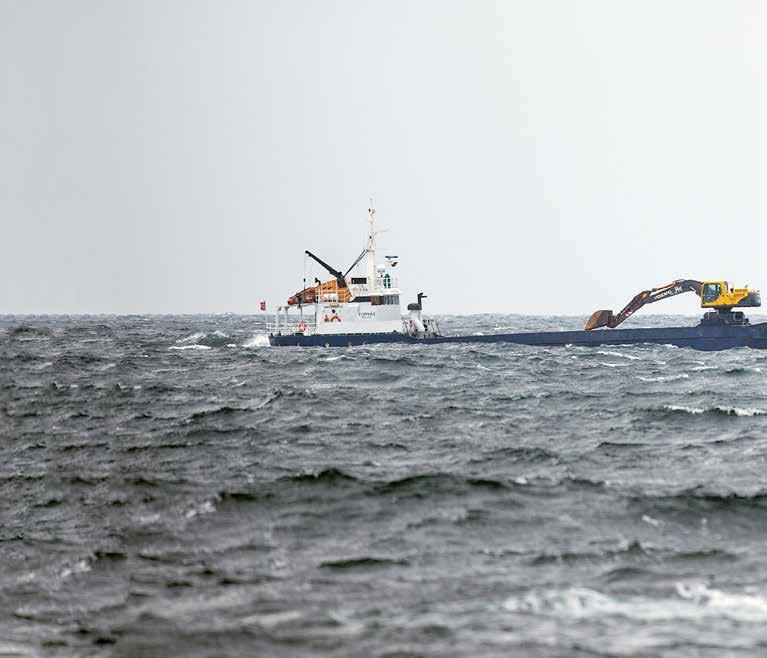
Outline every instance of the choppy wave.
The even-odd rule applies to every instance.
[[[754,416],[759,416],[767,414],[767,411],[756,408],[745,408],[725,406],[699,407],[694,407],[682,405],[667,405],[663,408],[669,412],[693,415],[712,414],[710,415],[749,417]]]
[[[323,568],[338,570],[344,570],[361,569],[368,570],[372,568],[407,566],[409,564],[406,559],[398,558],[374,557],[364,556],[349,558],[335,559],[323,561],[319,566]]]
[[[634,504],[646,508],[650,507],[671,512],[692,512],[696,513],[715,512],[731,512],[738,513],[756,509],[763,510],[767,505],[767,491],[760,489],[751,492],[717,491],[703,485],[700,485],[673,493],[637,496],[631,499]]]
[[[225,347],[231,342],[230,336],[220,330],[215,330],[211,332],[196,332],[183,338],[177,340],[175,345],[170,349],[183,349]]]
[[[329,486],[347,486],[353,483],[361,494],[403,498],[428,498],[432,496],[469,496],[484,493],[501,495],[524,491],[528,495],[551,495],[552,491],[556,493],[569,494],[575,491],[603,491],[608,485],[607,481],[582,477],[565,476],[552,478],[540,477],[504,479],[485,477],[472,477],[446,472],[436,472],[416,473],[389,480],[362,478],[335,467],[330,467],[314,472],[309,472],[285,476],[279,479],[296,483]],[[519,501],[507,497],[507,505],[518,505]]]
[[[21,339],[31,339],[38,338],[45,339],[51,337],[53,332],[50,328],[41,326],[20,325],[18,326],[13,326],[8,329],[8,333],[12,338]]]
[[[193,421],[219,416],[225,416],[247,410],[242,408],[223,405],[224,406],[219,406],[194,412],[188,420]]]
[[[315,484],[332,484],[354,482],[359,481],[355,477],[335,468],[328,468],[315,473],[306,473],[290,476],[286,478],[293,482]]]
[[[625,352],[611,351],[597,350],[596,353],[601,355],[627,359],[630,360],[641,360],[641,357]]]
[[[558,455],[552,451],[537,447],[512,447],[498,448],[490,452],[471,458],[471,462],[482,462],[502,460],[506,463],[524,463],[531,464],[542,463],[558,459]]]
[[[735,376],[761,373],[762,371],[761,367],[753,366],[737,366],[724,370],[724,375]]]
[[[664,376],[646,377],[639,376],[637,377],[640,381],[649,382],[671,382],[689,378],[689,375],[686,373],[679,373],[677,374]]]
[[[511,597],[505,601],[504,608],[509,612],[581,619],[615,616],[646,622],[681,620],[703,620],[709,618],[724,618],[743,623],[762,623],[767,621],[767,598],[758,595],[725,592],[708,586],[704,583],[696,582],[677,581],[674,585],[676,595],[662,598],[639,596],[615,597],[586,587],[576,587],[560,589],[537,589],[518,596]]]
[[[601,651],[613,655],[719,655],[723,646],[757,656],[763,640],[765,592],[757,575],[767,567],[763,546],[767,497],[762,464],[767,444],[767,389],[760,380],[766,359],[758,349],[708,354],[653,345],[601,349],[489,345],[372,345],[346,349],[268,349],[262,317],[219,315],[116,318],[0,318],[0,456],[3,460],[0,591],[7,609],[4,631],[30,654],[45,649],[67,658],[84,655],[266,655],[381,655],[416,651],[428,655],[568,655]],[[447,334],[493,333],[495,327],[559,329],[582,325],[586,318],[446,317],[441,324]]]
[[[435,473],[431,474],[418,474],[382,483],[377,488],[379,494],[415,497],[428,496],[440,494],[462,494],[470,490],[501,491],[510,488],[504,482],[487,478],[468,478],[446,473]]]

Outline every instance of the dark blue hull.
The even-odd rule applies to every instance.
[[[467,343],[506,343],[542,346],[575,345],[588,346],[638,344],[644,343],[673,345],[707,351],[713,351],[744,347],[767,349],[767,322],[753,325],[729,326],[706,326],[702,325],[685,327],[622,329],[583,331],[533,332],[461,336],[449,336],[419,339],[399,333],[379,334],[315,335],[311,336],[297,335],[269,335],[271,346],[302,346],[341,347],[389,343],[426,344]]]

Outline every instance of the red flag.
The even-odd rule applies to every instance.
[[[260,311],[266,311],[266,302],[263,300],[261,300],[260,303]]]

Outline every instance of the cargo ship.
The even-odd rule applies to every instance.
[[[377,238],[380,233],[376,226],[376,211],[371,200],[371,206],[368,210],[368,225],[365,248],[344,273],[336,269],[307,249],[304,253],[329,273],[332,278],[323,282],[316,278],[313,285],[304,288],[288,298],[287,303],[276,307],[275,322],[267,325],[270,344],[274,346],[290,345],[309,346],[344,346],[397,341],[429,341],[441,336],[436,319],[422,317],[423,293],[419,293],[417,301],[407,305],[409,316],[403,317],[401,309],[401,294],[395,274],[399,258],[394,255],[387,255],[380,264],[377,260]]]
[[[290,296],[286,303],[275,308],[275,322],[266,324],[271,346],[345,347],[385,343],[425,344],[474,343],[509,343],[535,346],[665,344],[708,351],[745,347],[767,349],[767,323],[751,324],[740,308],[761,306],[760,291],[735,287],[726,281],[702,281],[682,279],[640,292],[616,315],[610,309],[593,312],[583,330],[528,332],[480,335],[442,336],[437,319],[423,316],[423,292],[407,306],[407,314],[403,316],[401,309],[401,291],[393,274],[398,261],[397,256],[385,256],[381,264],[376,261],[376,212],[371,199],[365,248],[345,272],[336,269],[308,250],[304,252],[333,277],[324,282],[319,280]],[[699,296],[705,313],[698,325],[656,328],[616,328],[642,307],[687,292],[693,292]]]

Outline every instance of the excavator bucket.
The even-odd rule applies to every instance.
[[[585,325],[585,330],[590,330],[606,326],[608,327],[613,316],[612,310],[596,310]]]

